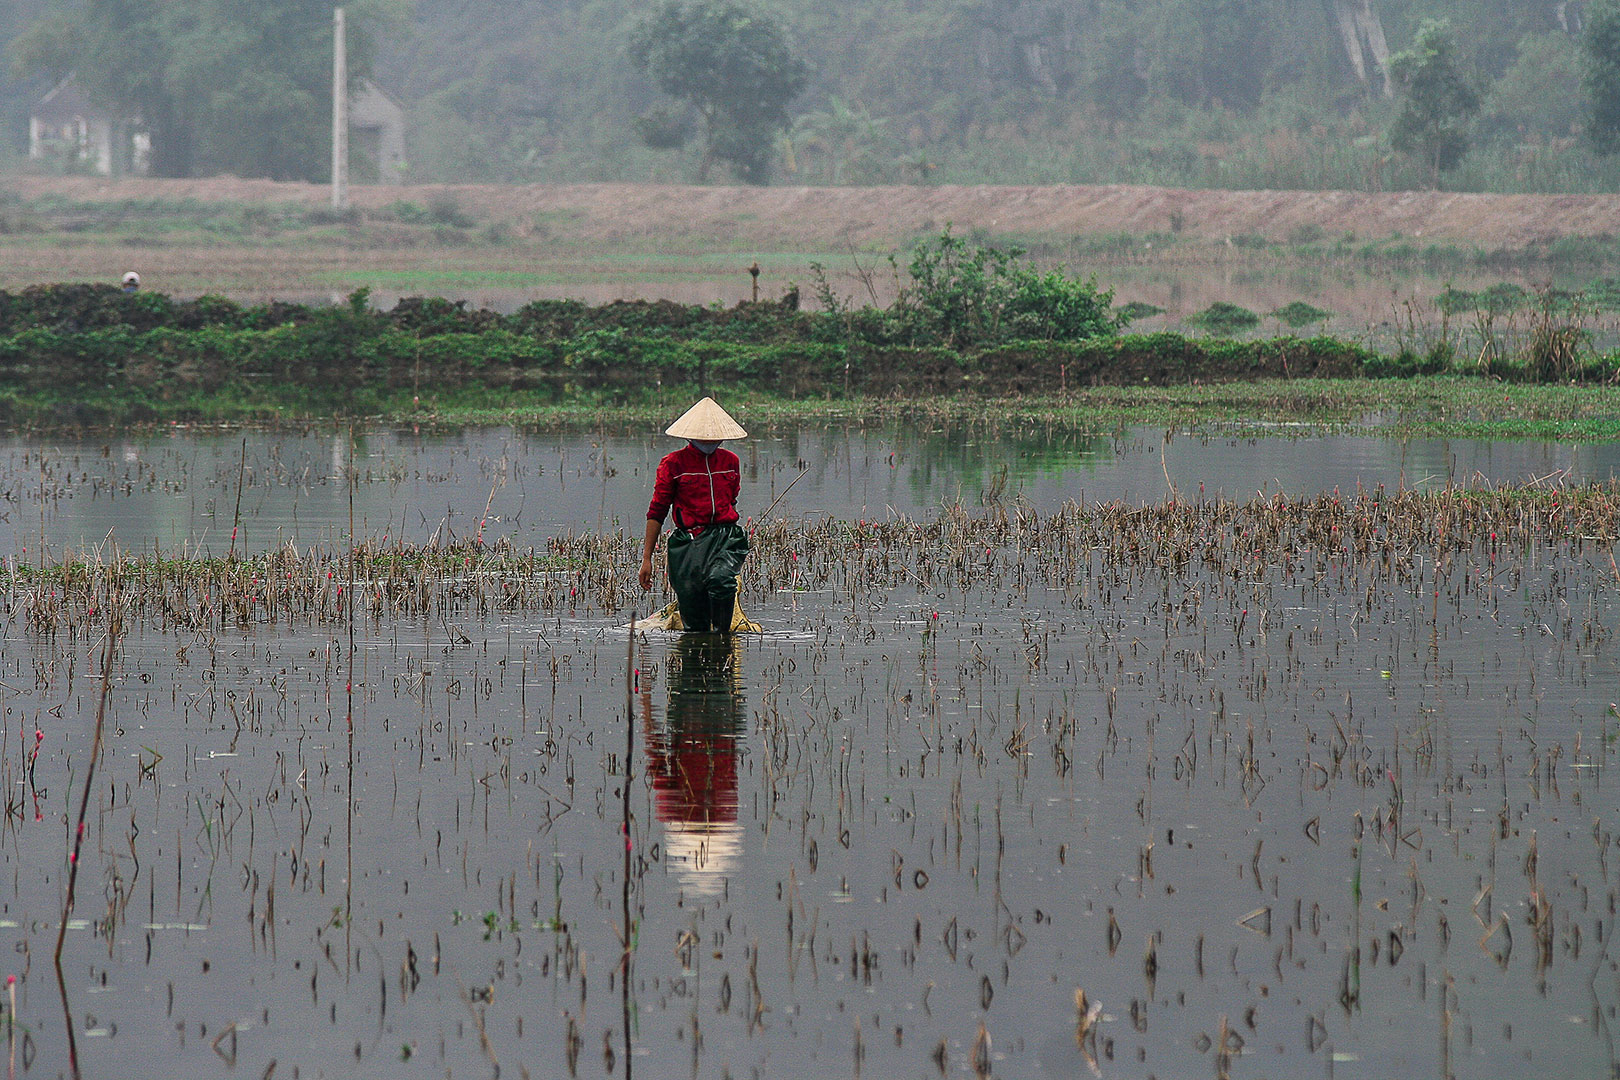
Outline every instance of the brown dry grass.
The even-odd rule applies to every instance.
[[[899,251],[946,226],[1027,240],[1181,232],[1176,243],[1101,250],[1070,269],[1096,273],[1121,301],[1141,300],[1166,309],[1172,322],[1221,299],[1265,312],[1301,297],[1338,314],[1337,330],[1352,330],[1397,319],[1408,297],[1427,302],[1448,283],[1474,289],[1505,277],[1535,288],[1550,272],[1455,266],[1424,271],[1356,262],[1288,268],[1272,253],[1226,242],[1251,235],[1287,242],[1308,225],[1329,241],[1351,234],[1361,243],[1401,235],[1416,243],[1509,250],[1568,236],[1620,235],[1620,196],[1502,196],[1435,193],[1259,192],[1180,190],[1125,186],[777,188],[587,184],[510,186],[481,185],[359,186],[351,191],[355,206],[373,212],[402,201],[426,208],[448,202],[480,228],[405,227],[377,218],[367,224],[278,232],[273,226],[235,236],[127,223],[115,229],[0,236],[0,289],[67,280],[116,281],[125,270],[139,268],[149,287],[182,296],[214,291],[243,301],[335,299],[365,285],[383,307],[406,295],[440,295],[507,310],[535,298],[572,297],[599,304],[621,297],[729,304],[749,297],[748,263],[760,262],[762,296],[777,296],[793,282],[809,286],[812,260],[828,264],[836,291],[864,302],[869,284],[886,303],[895,284],[873,252]],[[328,204],[325,186],[229,178],[173,180],[11,176],[0,178],[0,189],[28,200],[53,195],[71,203]],[[487,226],[499,226],[503,242],[489,242]],[[863,282],[852,251],[870,273]]]
[[[1118,185],[1029,187],[975,186],[840,188],[776,187],[688,187],[623,184],[504,186],[486,185],[368,186],[351,189],[355,206],[376,209],[400,200],[426,204],[447,196],[477,219],[525,225],[545,218],[552,233],[610,243],[650,237],[728,239],[744,244],[830,245],[849,239],[859,245],[892,245],[950,222],[960,231],[978,228],[1005,233],[1074,235],[1127,232],[1169,232],[1177,220],[1184,235],[1209,239],[1248,234],[1282,241],[1301,226],[1318,226],[1329,238],[1351,232],[1364,241],[1400,235],[1438,242],[1516,248],[1565,236],[1620,235],[1620,195],[1501,195],[1430,192],[1359,193],[1349,192],[1183,190]],[[184,180],[10,177],[4,187],[25,197],[55,194],[77,201],[137,199],[322,203],[328,198],[325,186],[230,178]]]

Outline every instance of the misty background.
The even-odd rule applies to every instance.
[[[655,5],[627,0],[512,2],[505,0],[366,0],[350,5],[352,70],[391,94],[407,112],[408,165],[394,179],[411,182],[757,181],[782,184],[1135,183],[1193,187],[1613,191],[1620,169],[1590,132],[1593,98],[1582,77],[1592,49],[1590,21],[1615,7],[1615,0],[901,0],[782,0],[753,12],[777,26],[805,74],[776,128],[762,135],[757,171],[710,166],[692,101],[661,91],[657,73],[634,62],[631,44]],[[251,6],[229,0],[9,0],[0,7],[0,46],[6,47],[0,137],[6,168],[44,167],[27,162],[29,108],[71,69],[105,101],[113,84],[90,69],[131,69],[164,87],[185,119],[186,139],[153,140],[154,173],[326,178],[330,3],[272,0]],[[1401,118],[1414,87],[1398,78],[1400,54],[1441,43],[1449,79],[1420,130]],[[161,9],[173,20],[151,37],[94,30],[94,18],[142,19]]]

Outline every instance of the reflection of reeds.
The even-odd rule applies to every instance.
[[[1076,1012],[1075,1040],[1076,1046],[1083,1056],[1089,1069],[1093,1075],[1100,1075],[1100,1069],[1097,1061],[1096,1034],[1096,1025],[1102,1014],[1101,1003],[1090,999],[1083,988],[1077,987],[1074,994],[1074,1001]]]
[[[982,1020],[979,1023],[971,1054],[971,1062],[976,1077],[983,1080],[991,1075],[992,1070],[991,1047],[991,1040],[986,1026]]]
[[[74,908],[75,890],[86,826],[86,817],[92,793],[95,768],[101,753],[107,706],[113,682],[112,663],[117,644],[117,616],[111,616],[104,644],[100,695],[95,717],[90,754],[82,784],[81,800],[69,861],[68,881],[53,958],[59,977],[61,972],[61,959],[69,918]]]

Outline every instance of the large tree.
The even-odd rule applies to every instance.
[[[1480,106],[1480,96],[1461,71],[1456,61],[1449,26],[1445,21],[1426,20],[1420,25],[1410,48],[1390,57],[1389,71],[1400,92],[1400,104],[1389,135],[1395,148],[1418,159],[1428,171],[1431,187],[1438,187],[1440,173],[1458,162],[1469,147],[1467,125]]]
[[[1588,138],[1599,152],[1610,155],[1620,149],[1620,0],[1592,0],[1586,10],[1586,18],[1582,36],[1582,82],[1585,93],[1586,118],[1585,129]]]
[[[704,144],[698,178],[705,181],[714,160],[724,160],[745,182],[762,183],[767,179],[774,140],[790,124],[788,105],[803,88],[809,76],[808,65],[793,52],[781,25],[764,13],[731,0],[695,0],[689,5],[677,0],[669,0],[639,22],[630,34],[629,57],[637,69],[649,73],[664,92],[687,102],[701,119]],[[669,125],[654,120],[642,126],[643,137],[654,146],[669,142]]]
[[[242,176],[316,180],[328,177],[331,104],[332,0],[81,0],[64,4],[17,42],[15,53],[21,66],[62,72],[70,68],[92,99],[116,114],[141,121],[152,137],[151,168],[159,176],[189,176],[227,172]],[[355,80],[368,73],[372,54],[367,15],[381,14],[379,0],[362,0],[350,5],[349,70]]]

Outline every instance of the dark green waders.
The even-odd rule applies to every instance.
[[[683,626],[688,631],[730,630],[736,594],[736,579],[749,548],[746,531],[735,522],[708,526],[695,536],[684,528],[676,529],[669,538],[667,549],[670,582],[676,593]]]

